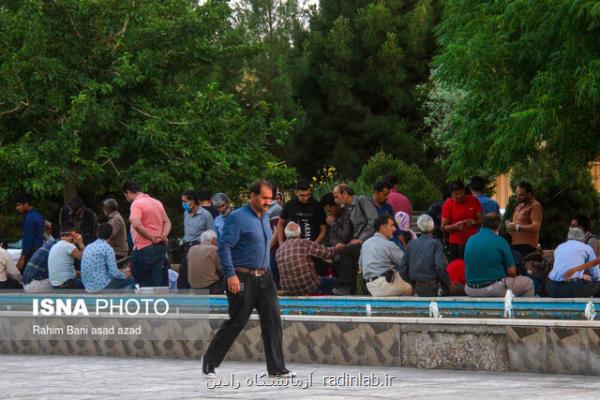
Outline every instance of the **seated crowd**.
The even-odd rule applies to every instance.
[[[530,183],[520,181],[515,193],[518,203],[505,223],[506,235],[500,235],[501,218],[499,205],[486,195],[485,180],[474,176],[467,187],[460,181],[450,183],[447,198],[433,204],[427,213],[417,217],[415,233],[412,228],[413,209],[409,199],[397,190],[397,180],[391,176],[375,182],[371,196],[357,195],[348,184],[340,183],[318,200],[313,197],[311,185],[303,180],[296,184],[293,198],[285,203],[283,193],[278,192],[268,211],[272,240],[270,244],[270,267],[281,294],[296,296],[369,294],[373,296],[448,296],[503,297],[509,289],[515,296],[588,297],[600,295],[600,242],[590,231],[590,219],[580,214],[572,219],[566,241],[554,250],[552,269],[547,268],[539,243],[544,208],[535,198]],[[60,236],[58,240],[48,234],[48,223],[35,209],[26,195],[17,199],[17,210],[23,214],[23,251],[16,264],[6,250],[0,248],[0,290],[21,288],[28,293],[79,288],[91,292],[134,288],[136,283],[142,286],[166,286],[170,279],[166,245],[172,224],[161,203],[142,192],[134,182],[124,183],[123,191],[130,204],[130,235],[116,199],[105,199],[102,204],[107,223],[98,223],[97,215],[76,196],[60,210]],[[177,289],[205,289],[212,294],[222,294],[225,290],[219,247],[225,224],[233,208],[227,194],[186,190],[181,196],[183,231],[182,258],[176,283]],[[241,235],[254,234],[241,227],[239,231],[226,233]]]

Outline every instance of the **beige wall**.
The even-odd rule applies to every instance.
[[[510,174],[506,174],[497,177],[495,183],[495,193],[493,199],[497,201],[501,208],[505,208],[512,193],[510,185]],[[597,192],[600,192],[600,161],[597,161],[590,164],[590,171],[592,175],[593,181],[595,187]]]

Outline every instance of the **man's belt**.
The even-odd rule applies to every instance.
[[[258,277],[263,275],[267,273],[269,270],[268,268],[259,268],[251,269],[243,267],[236,266],[235,268],[234,266],[235,271],[242,273],[247,273]]]
[[[476,284],[468,283],[467,281],[467,286],[474,289],[479,289],[487,287],[493,284],[502,280],[503,279],[496,279],[498,280],[489,281],[481,283]]]

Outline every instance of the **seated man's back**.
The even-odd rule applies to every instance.
[[[513,255],[508,242],[497,234],[499,226],[499,217],[495,214],[487,214],[484,218],[483,226],[478,233],[468,239],[465,249],[466,281],[465,292],[472,297],[501,297],[505,295],[507,289],[511,289],[516,296],[534,296],[533,282],[529,277],[518,276]]]
[[[209,289],[211,293],[222,293],[224,289],[222,283],[220,260],[216,243],[217,233],[210,229],[201,234],[200,239],[200,244],[195,245],[190,248],[187,255],[187,277],[191,288],[196,289]]]
[[[74,244],[60,239],[50,250],[48,260],[48,270],[50,282],[53,286],[59,286],[61,285],[70,279],[74,279],[76,275],[74,264],[75,260],[71,253],[77,248]]]

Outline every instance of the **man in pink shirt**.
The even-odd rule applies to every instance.
[[[131,204],[129,220],[131,224],[131,233],[134,245],[131,262],[132,266],[132,274],[135,280],[142,286],[167,286],[166,274],[163,274],[163,266],[165,262],[167,250],[166,246],[171,227],[171,223],[161,202],[142,192],[135,182],[128,181],[123,184],[122,190],[126,198]]]
[[[390,175],[385,177],[384,180],[389,182],[392,186],[392,188],[387,199],[387,202],[392,208],[394,215],[400,211],[402,211],[408,214],[410,218],[410,221],[412,221],[413,212],[412,205],[409,199],[403,194],[397,191],[397,187],[398,181],[395,177]]]

